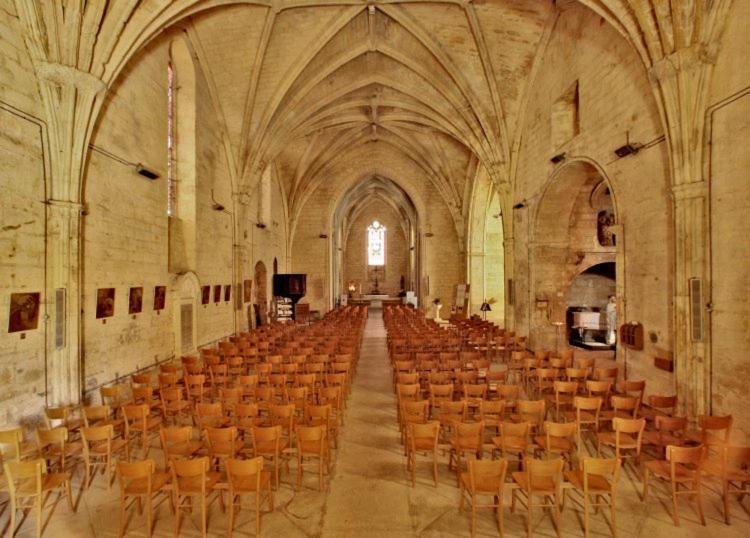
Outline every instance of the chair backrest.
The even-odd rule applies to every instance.
[[[611,391],[612,386],[612,382],[608,380],[586,380],[586,388],[589,396],[601,396],[606,397]]]
[[[612,425],[615,432],[616,453],[619,457],[619,448],[634,449],[639,455],[642,445],[642,437],[646,423],[646,419],[628,419],[616,417],[612,419]],[[630,440],[633,436],[634,441]]]
[[[505,409],[505,400],[482,400],[479,405],[480,413],[480,418],[484,421],[486,416],[487,418],[491,417],[496,419],[503,416]]]
[[[517,403],[517,410],[519,414],[530,418],[533,417],[533,419],[539,426],[543,422],[546,411],[546,402],[543,400],[519,400]]]
[[[205,456],[191,459],[175,459],[170,461],[170,467],[173,478],[173,485],[177,494],[179,494],[185,483],[184,479],[188,479],[191,486],[195,484],[197,478],[200,484],[201,494],[205,495],[206,482],[205,478],[210,465],[209,458]]]
[[[505,400],[510,401],[516,401],[520,396],[520,386],[513,384],[499,384],[496,389],[499,397]]]
[[[698,418],[699,427],[704,435],[704,442],[708,442],[707,434],[710,432],[719,432],[723,431],[723,441],[728,442],[730,437],[733,420],[733,415],[718,416],[700,415]]]
[[[562,482],[564,460],[561,458],[557,458],[545,460],[541,460],[533,458],[526,458],[525,463],[529,479],[529,487],[531,492],[538,491],[553,491],[545,487],[551,480],[553,486],[553,490],[558,492]]]
[[[295,436],[297,440],[297,450],[306,452],[321,453],[325,450],[325,442],[327,435],[327,429],[325,425],[305,426],[299,425],[295,427]]]
[[[456,423],[453,429],[454,440],[458,441],[461,438],[461,446],[465,447],[470,444],[478,449],[481,449],[483,441],[483,434],[485,425],[483,421],[478,422],[464,423]]]
[[[473,459],[468,460],[468,467],[470,490],[486,492],[487,485],[497,486],[496,492],[498,496],[503,496],[502,490],[504,486],[508,464],[508,460],[502,458],[497,460],[489,460],[485,459],[481,460]]]
[[[562,394],[575,394],[578,389],[578,383],[575,381],[554,381],[553,387],[555,392],[556,397]]]
[[[109,405],[100,405],[98,406],[83,406],[82,411],[85,425],[90,426],[93,422],[101,420],[105,420],[110,417],[111,409]]]
[[[21,460],[21,445],[23,441],[23,429],[20,427],[10,429],[1,431],[0,432],[0,461]]]
[[[254,491],[259,492],[263,468],[264,466],[264,460],[262,456],[258,456],[250,459],[240,460],[231,458],[226,460],[226,470],[230,491],[234,490],[239,485],[245,486],[248,480],[255,480],[255,486]]]
[[[30,461],[4,461],[3,466],[8,489],[12,498],[25,497],[40,497],[42,493],[42,475],[46,473],[46,463],[42,458]],[[33,484],[33,488],[28,487]]]
[[[222,408],[220,403],[216,403],[200,402],[195,405],[195,414],[199,416],[218,416],[222,415]]]
[[[106,443],[108,454],[111,450],[111,442],[114,437],[114,427],[111,423],[107,425],[90,427],[85,427],[81,429],[81,435],[83,443],[83,450],[86,455],[90,454],[91,446],[92,443],[98,444],[102,443]]]
[[[413,423],[408,425],[409,437],[413,449],[415,444],[416,439],[431,439],[433,442],[433,447],[437,448],[438,439],[440,428],[440,423],[437,421],[430,421],[423,423]]]
[[[599,479],[603,478],[609,482],[613,496],[615,493],[621,467],[621,459],[617,458],[603,458],[583,457],[581,464],[581,468],[583,472],[583,483],[585,495],[589,493],[589,481],[592,476]]]
[[[700,474],[704,462],[707,454],[707,447],[702,445],[691,447],[683,447],[670,445],[666,447],[666,458],[670,463],[670,475],[673,482],[679,473],[683,473],[687,470]]]
[[[155,464],[152,458],[140,461],[134,462],[117,461],[116,472],[122,498],[126,495],[129,485],[134,482],[138,485],[137,491],[150,497],[152,490],[152,479],[155,468]]]
[[[688,423],[687,417],[674,417],[657,415],[654,419],[654,425],[656,430],[661,433],[668,433],[674,435],[682,433],[686,430]]]
[[[274,452],[278,454],[279,452],[280,444],[282,433],[282,426],[277,426],[263,427],[257,426],[252,428],[252,442],[255,450],[257,451],[258,445],[260,443],[264,443],[275,442],[275,447]]]
[[[647,400],[650,407],[661,410],[669,410],[668,414],[673,414],[677,404],[677,396],[675,395],[668,396],[660,395],[649,395]]]
[[[132,428],[140,428],[145,430],[146,426],[146,420],[149,412],[149,408],[148,404],[138,404],[134,405],[126,405],[122,407],[122,410],[125,421],[126,429]]]
[[[545,421],[543,426],[547,439],[547,447],[551,446],[551,438],[561,438],[572,439],[576,433],[576,423],[572,422],[566,423],[560,423]]]
[[[50,445],[57,445],[62,447],[68,440],[68,436],[69,436],[67,428],[63,427],[56,427],[58,428],[44,429],[36,429],[37,444],[40,450]]]
[[[192,439],[192,426],[172,426],[166,427],[162,426],[160,429],[160,437],[163,449],[167,452],[169,446],[178,443],[186,443]]]
[[[612,408],[616,411],[621,411],[629,413],[634,419],[637,414],[640,400],[636,397],[630,396],[612,395],[610,400]]]

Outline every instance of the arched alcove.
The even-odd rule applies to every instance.
[[[354,280],[358,280],[362,287],[357,286],[356,292],[368,293],[372,291],[373,279],[364,261],[366,252],[366,227],[372,223],[367,218],[373,215],[382,215],[381,220],[386,221],[386,226],[394,240],[386,243],[388,253],[399,260],[398,266],[385,265],[383,275],[387,283],[384,294],[395,295],[400,291],[402,276],[405,291],[419,291],[419,262],[418,217],[416,207],[407,193],[393,180],[377,176],[372,176],[353,187],[338,201],[333,217],[333,238],[331,255],[332,283],[331,295],[334,302],[348,291],[349,282],[344,279],[353,274],[351,268],[353,256],[346,257],[347,249],[358,249],[356,259],[362,258],[364,266],[358,269]],[[348,275],[344,268],[349,261]],[[375,272],[373,276],[379,278],[379,273]]]
[[[616,237],[617,223],[615,196],[610,183],[596,164],[587,160],[576,160],[564,164],[553,173],[538,203],[533,226],[533,241],[530,255],[532,280],[529,315],[531,345],[536,348],[557,349],[568,340],[566,336],[573,322],[568,313],[570,308],[587,306],[569,304],[569,293],[576,277],[588,268],[607,263],[616,264],[614,272],[617,290],[622,281],[622,262],[619,258]],[[605,331],[605,320],[600,319],[601,330]],[[613,295],[621,296],[619,291]],[[593,325],[593,317],[589,321]]]
[[[191,354],[197,351],[197,319],[198,307],[200,303],[201,291],[200,283],[197,276],[194,272],[189,272],[178,275],[171,290],[175,345],[175,356]]]

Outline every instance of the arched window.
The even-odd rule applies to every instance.
[[[368,265],[373,266],[381,266],[385,265],[385,252],[386,228],[379,221],[375,220],[367,229],[367,233]]]

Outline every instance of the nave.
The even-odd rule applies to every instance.
[[[318,491],[314,473],[306,473],[303,487],[295,492],[295,463],[291,462],[291,472],[282,471],[280,485],[274,493],[274,511],[262,511],[262,535],[292,537],[469,536],[469,511],[459,512],[459,492],[455,472],[448,468],[448,445],[441,445],[438,462],[438,485],[434,486],[429,461],[417,458],[416,484],[412,487],[400,438],[392,373],[381,310],[371,310],[364,329],[356,375],[353,380],[336,449],[333,454],[331,474],[322,493]],[[621,473],[618,485],[618,536],[672,536],[677,532],[687,536],[704,536],[712,532],[720,532],[728,538],[745,536],[750,524],[750,515],[733,501],[732,526],[724,526],[720,496],[708,488],[704,493],[706,528],[700,525],[694,503],[681,501],[681,527],[675,527],[670,514],[671,507],[668,492],[659,484],[652,490],[648,504],[641,501],[642,483],[634,468],[629,463]],[[81,491],[82,472],[79,468],[72,482],[77,512],[73,515],[61,499],[45,529],[45,536],[85,536],[108,537],[117,535],[118,499],[117,482],[108,489],[104,477],[97,476],[88,491]],[[561,517],[562,536],[583,536],[583,515],[573,502],[567,501]],[[163,501],[154,510],[154,537],[173,536],[173,515]],[[208,536],[225,536],[227,531],[227,519],[215,497],[208,511]],[[504,516],[505,536],[523,536],[526,531],[524,510],[510,513],[507,495]],[[477,519],[476,536],[498,536],[497,527],[490,511],[479,509]],[[253,509],[244,509],[238,516],[233,536],[255,536]],[[551,515],[538,511],[533,524],[534,536],[555,536]],[[146,536],[145,519],[130,507],[127,518],[127,536]],[[591,517],[590,536],[611,536],[608,519],[600,513]],[[179,537],[201,536],[197,513],[184,518]],[[16,537],[35,536],[32,515],[21,527]],[[163,461],[163,453],[154,441],[148,455],[157,462]],[[7,531],[7,515],[0,522]],[[502,369],[501,365],[493,364],[492,370]]]

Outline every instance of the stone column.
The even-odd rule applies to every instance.
[[[707,186],[704,181],[677,185],[672,188],[675,221],[674,346],[676,388],[680,398],[679,405],[682,412],[692,417],[707,412],[710,395],[707,389],[709,374],[707,316],[705,295],[708,287],[706,217],[707,219]],[[699,301],[702,320],[702,340],[694,340],[692,326],[689,281],[693,278],[701,279],[703,283],[703,296]]]
[[[49,200],[47,207],[47,221],[46,238],[47,242],[45,298],[49,315],[46,348],[47,390],[47,405],[75,404],[80,402],[82,391],[82,375],[80,346],[81,334],[81,304],[80,237],[82,205],[75,202]],[[56,299],[61,289],[64,303],[58,305]]]

